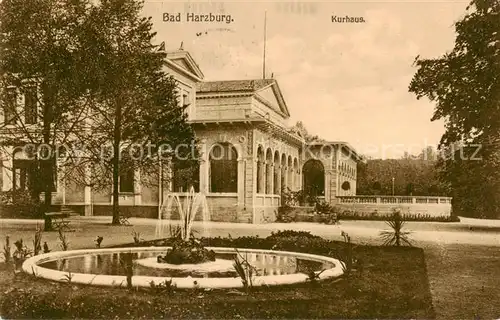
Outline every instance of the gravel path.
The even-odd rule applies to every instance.
[[[500,278],[497,273],[500,268],[500,221],[490,221],[462,218],[460,223],[407,222],[405,228],[412,232],[410,236],[415,246],[422,247],[426,254],[427,269],[434,306],[438,319],[500,319]],[[272,231],[292,229],[306,231],[333,240],[342,240],[341,231],[347,232],[357,244],[382,244],[378,236],[380,231],[388,228],[383,221],[342,221],[340,225],[324,225],[312,223],[272,223],[259,225],[210,222],[203,224],[195,221],[194,228],[198,235],[227,237],[229,233],[232,237],[249,236],[267,237]],[[70,249],[88,248],[94,246],[94,239],[98,236],[104,236],[103,246],[109,246],[133,241],[133,232],[138,232],[144,240],[169,236],[168,222],[161,225],[154,219],[129,218],[132,226],[110,226],[111,217],[75,217],[70,220],[74,232],[66,233]],[[43,225],[43,220],[0,219],[0,233],[2,237],[9,235],[12,243],[21,237],[30,247],[37,224]],[[46,241],[52,249],[59,244],[57,232],[44,232],[42,241]]]

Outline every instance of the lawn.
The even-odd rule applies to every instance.
[[[500,278],[498,274],[500,267],[500,247],[457,244],[443,246],[434,245],[425,249],[431,287],[431,292],[434,298],[433,303],[438,319],[500,319]]]
[[[160,292],[156,289],[134,289],[93,287],[51,282],[23,274],[15,276],[5,263],[0,263],[0,285],[2,292],[0,300],[0,316],[4,318],[149,318],[307,318],[435,318],[428,281],[424,253],[421,248],[405,247],[355,246],[354,255],[358,262],[355,269],[349,277],[287,286],[253,288],[249,294],[236,290],[169,290]],[[209,245],[247,247],[268,249],[274,245],[280,250],[291,250],[336,256],[345,249],[343,242],[298,237],[274,238],[241,237],[236,239],[221,238],[203,239]],[[142,243],[149,246],[154,243]]]

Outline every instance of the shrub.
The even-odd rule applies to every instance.
[[[305,238],[321,239],[321,237],[312,234],[308,231],[304,231],[286,230],[282,230],[284,231],[271,232],[271,235],[266,238],[266,240],[270,240],[273,241],[278,239],[281,238],[298,237]]]
[[[24,244],[22,238],[14,243],[16,249],[14,252],[12,257],[15,264],[15,269],[19,271],[23,263],[26,259],[32,255],[32,251],[29,250]]]
[[[10,263],[11,259],[11,251],[10,238],[11,237],[7,236],[5,238],[5,243],[3,249],[3,251],[4,259],[6,263]]]
[[[202,245],[200,241],[193,238],[192,237],[189,241],[185,241],[181,239],[175,239],[173,242],[172,249],[168,250],[165,256],[158,255],[157,259],[158,263],[183,264],[196,264],[211,261],[215,261],[215,251],[207,249]]]
[[[67,251],[69,247],[69,242],[66,237],[66,236],[62,228],[59,228],[58,231],[58,236],[60,244],[60,246],[63,251]]]
[[[285,188],[287,189],[283,190],[281,196],[283,206],[296,206],[315,205],[318,201],[317,196],[312,193],[303,190],[293,191],[292,192],[289,188]]]
[[[155,285],[154,281],[150,281],[150,287],[158,294],[165,293],[168,295],[174,294],[176,287],[175,283],[174,285],[172,279],[168,279],[170,280],[165,280],[165,281]]]
[[[42,230],[38,224],[37,224],[33,242],[33,251],[34,255],[38,255],[42,250],[41,242],[42,238]]]
[[[97,236],[95,240],[94,240],[96,247],[96,248],[100,248],[101,244],[103,240],[103,237],[101,236]]]
[[[351,239],[349,235],[343,231],[342,230],[341,234],[344,239],[344,243],[346,244],[345,248],[342,252],[341,250],[340,259],[343,263],[342,267],[345,277],[349,277],[352,271],[354,263],[354,247],[352,243],[351,244]]]
[[[125,253],[120,260],[120,263],[124,270],[125,270],[127,283],[127,288],[132,288],[133,267],[133,257],[132,253]]]
[[[375,211],[370,214],[365,214],[361,213],[351,210],[345,210],[336,214],[340,220],[363,220],[382,221],[386,221],[390,216],[385,215],[381,215]],[[458,222],[461,220],[456,216],[433,216],[428,214],[424,214],[418,213],[412,214],[406,213],[408,214],[401,214],[405,221],[411,221],[434,222]]]
[[[43,218],[43,213],[42,206],[38,198],[34,198],[32,194],[26,191],[6,191],[0,193],[0,216],[6,218]]]
[[[293,208],[289,206],[280,206],[278,209],[276,217],[276,221],[278,222],[285,223],[295,222],[296,221],[296,217],[295,214],[291,214],[292,211],[293,213]]]
[[[403,231],[403,229],[405,222],[399,211],[395,210],[390,218],[386,221],[387,225],[391,227],[392,231],[381,231],[380,234],[381,237],[384,242],[384,245],[391,245],[400,246],[403,244],[407,244],[411,246],[410,242],[409,237],[410,232]]]
[[[247,258],[242,255],[238,250],[235,250],[237,254],[234,258],[233,266],[236,272],[241,280],[245,290],[248,294],[253,287],[253,281],[255,273],[258,271],[256,267],[250,264]]]

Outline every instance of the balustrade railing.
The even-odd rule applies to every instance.
[[[357,196],[341,196],[337,197],[339,204],[357,204],[355,203],[364,204],[437,204],[441,204],[446,205],[451,204],[452,197],[421,196],[380,196],[362,195]]]

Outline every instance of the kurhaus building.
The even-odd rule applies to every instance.
[[[223,81],[204,81],[204,75],[190,54],[183,50],[167,52],[166,67],[178,82],[180,103],[186,106],[189,121],[194,127],[196,135],[201,144],[202,156],[194,188],[207,196],[212,220],[233,222],[258,223],[275,220],[277,210],[281,203],[282,190],[314,189],[322,200],[335,204],[338,196],[356,195],[357,162],[362,159],[349,144],[344,142],[317,142],[307,143],[300,133],[290,129],[288,122],[290,115],[286,102],[275,79],[266,79]],[[155,185],[141,185],[138,172],[120,175],[120,210],[130,215],[154,218],[158,217],[163,202],[169,192],[185,192],[190,186],[179,179],[175,179],[176,169],[170,171],[170,178]],[[63,177],[55,177],[53,205],[68,207],[82,215],[111,215],[112,189],[98,191]],[[21,190],[28,188],[30,175],[24,152],[11,150],[2,155],[1,182],[2,191]],[[33,108],[34,99],[21,94],[17,99],[17,108]]]

